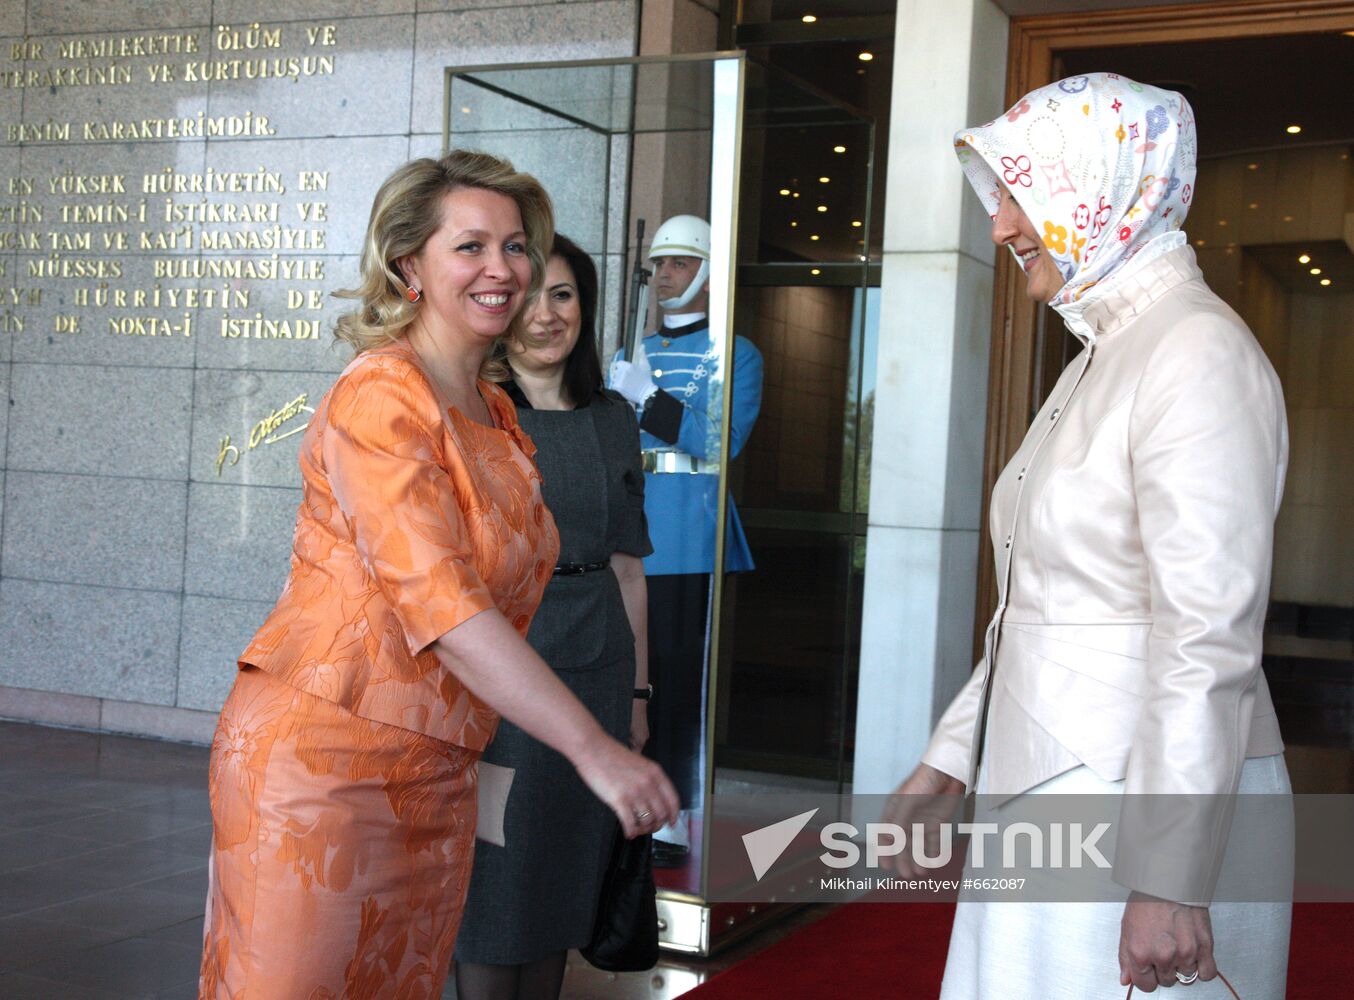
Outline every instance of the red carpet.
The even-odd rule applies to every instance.
[[[813,1000],[842,997],[922,999],[938,997],[953,912],[952,906],[940,904],[857,903],[846,905],[688,993],[693,1000]],[[1308,903],[1295,905],[1287,1000],[1327,1000],[1354,995],[1354,904]],[[1181,1000],[1180,991],[1155,994]]]

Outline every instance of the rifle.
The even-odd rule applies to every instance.
[[[625,360],[634,361],[637,347],[644,333],[643,327],[647,319],[649,294],[649,280],[653,273],[644,267],[643,247],[646,221],[641,217],[637,222],[636,255],[632,272],[629,301],[631,306],[630,312],[626,319],[620,356]]]

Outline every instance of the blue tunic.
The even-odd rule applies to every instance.
[[[661,330],[644,338],[643,348],[660,392],[648,400],[640,420],[642,449],[674,450],[707,461],[719,461],[722,393],[729,391],[718,380],[719,364],[706,319],[686,326]],[[673,472],[645,474],[645,509],[654,552],[644,560],[647,575],[712,573],[718,498],[717,474]],[[757,348],[744,337],[734,337],[730,458],[738,456],[758,417],[762,392],[763,360]],[[737,573],[755,568],[733,500],[730,496],[724,570]]]

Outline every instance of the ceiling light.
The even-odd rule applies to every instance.
[[[814,234],[810,236],[810,241],[819,241],[821,236]]]
[[[858,54],[858,59],[863,62],[867,62],[872,61],[874,57],[873,53],[867,51],[863,51]]]
[[[1298,257],[1298,262],[1303,265],[1310,263],[1311,259],[1309,255],[1305,253]]]
[[[790,224],[791,228],[797,228],[799,222],[795,221],[791,221]]]
[[[824,213],[828,211],[828,206],[824,205],[817,205],[817,212]]]
[[[1196,240],[1196,245],[1201,247],[1206,245],[1206,241],[1202,239],[1198,239],[1200,240]]]
[[[846,147],[843,145],[837,145],[833,147],[833,153],[841,154],[846,152]]]
[[[1259,205],[1258,203],[1253,202],[1248,205],[1249,209],[1258,209]]]
[[[1322,269],[1318,267],[1314,267],[1310,269],[1309,273],[1314,276],[1322,274]]]
[[[1290,215],[1286,215],[1282,217],[1282,221],[1287,223],[1288,222],[1292,222],[1294,219],[1294,217]]]
[[[1286,132],[1291,135],[1295,135],[1301,133],[1302,127],[1296,123],[1286,128]]]
[[[783,189],[779,189],[779,194],[782,196],[789,196],[791,193],[790,189],[786,188],[781,188]]]
[[[1327,278],[1322,278],[1319,284],[1324,287],[1328,287],[1332,284],[1331,279]]]
[[[800,193],[796,191],[796,192],[793,193],[793,197],[797,199],[798,198],[800,197]]]
[[[1259,164],[1255,163],[1248,163],[1248,169],[1253,171],[1258,169]]]
[[[1227,220],[1223,219],[1219,219],[1217,224],[1221,227],[1227,226],[1228,224]]]
[[[830,178],[826,176],[820,176],[818,179],[819,183],[826,184],[830,182]]]
[[[460,110],[464,114],[471,114],[471,108],[467,106],[462,106]]]
[[[853,228],[858,228],[862,227],[863,223],[859,220],[853,220],[851,224]]]
[[[806,14],[802,16],[801,21],[804,23],[814,23],[817,21],[817,17],[812,14]]]
[[[822,274],[821,269],[817,268],[812,268],[810,274],[816,276]]]

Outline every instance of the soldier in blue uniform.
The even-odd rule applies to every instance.
[[[650,752],[674,781],[685,811],[699,806],[703,758],[705,668],[718,501],[721,426],[725,399],[731,402],[729,459],[738,456],[759,414],[764,366],[759,350],[745,338],[736,337],[730,366],[720,362],[721,346],[712,340],[708,316],[710,245],[710,224],[692,215],[674,216],[657,229],[651,248],[654,292],[660,308],[661,327],[643,339],[633,359],[613,362],[610,384],[639,410],[645,476],[645,507],[654,553],[644,560],[649,594],[649,675],[654,687]],[[663,867],[683,864],[689,848],[688,815],[655,835],[655,863]],[[750,571],[754,565],[733,501],[729,497],[724,572]]]

